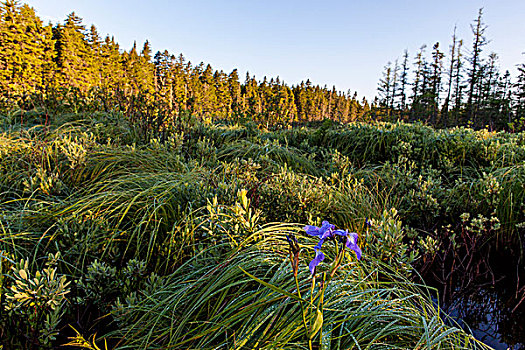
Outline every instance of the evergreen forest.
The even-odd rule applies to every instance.
[[[124,50],[110,35],[102,39],[94,25],[88,29],[74,12],[61,23],[45,25],[31,7],[14,0],[0,3],[0,349],[308,349],[496,349],[500,345],[516,350],[525,349],[525,229],[525,63],[518,65],[518,76],[499,71],[497,54],[484,52],[487,41],[482,9],[472,24],[472,48],[453,34],[449,53],[435,43],[428,57],[425,45],[412,58],[408,52],[385,68],[376,99],[370,102],[354,93],[316,85],[309,80],[290,86],[277,77],[258,79],[247,72],[243,82],[237,70],[227,73],[203,63],[194,64],[168,51],[153,53],[150,42]]]

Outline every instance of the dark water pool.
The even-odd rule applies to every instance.
[[[497,290],[486,289],[479,291],[476,295],[466,296],[462,298],[458,298],[444,306],[444,310],[466,329],[470,328],[474,336],[481,341],[497,350],[504,350],[508,349],[517,350],[525,350],[525,302],[519,304],[520,300],[511,295],[509,295]]]
[[[500,246],[484,250],[473,260],[478,263],[469,265],[469,270],[458,269],[457,273],[445,274],[427,273],[429,284],[437,288],[440,294],[439,304],[443,310],[465,329],[469,329],[477,339],[497,350],[525,350],[525,266],[521,247]],[[457,268],[458,265],[441,262],[440,266],[432,267],[446,269]],[[435,277],[444,275],[450,276],[448,280]]]

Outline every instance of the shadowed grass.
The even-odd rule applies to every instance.
[[[119,341],[118,347],[130,349],[244,349],[309,348],[290,266],[284,234],[300,232],[300,226],[282,222],[318,223],[325,219],[362,234],[364,218],[374,218],[380,228],[383,213],[397,207],[399,215],[399,244],[408,239],[405,232],[418,235],[457,221],[462,212],[497,216],[505,229],[498,232],[502,240],[519,237],[518,225],[525,219],[524,135],[498,134],[459,129],[437,131],[421,125],[383,124],[338,126],[327,128],[259,131],[255,125],[239,126],[195,125],[181,132],[145,140],[117,115],[97,116],[58,116],[51,127],[38,126],[25,130],[14,128],[0,136],[0,249],[6,277],[14,260],[29,259],[31,269],[40,268],[47,253],[60,253],[59,273],[68,274],[77,293],[71,301],[80,312],[91,312],[95,305],[76,303],[90,292],[87,280],[99,287],[97,277],[110,270],[116,287],[104,296],[104,307],[93,314],[106,315],[111,306],[115,312],[103,319],[112,326],[108,339]],[[398,275],[396,266],[386,266],[371,255],[356,263],[350,254],[326,290],[322,337],[315,339],[326,349],[458,349],[484,348],[468,335],[447,323],[431,300],[428,289]],[[310,298],[310,278],[306,264],[314,255],[312,239],[300,238],[303,250],[299,278],[302,298]],[[128,266],[139,266],[138,283],[126,285],[126,276],[133,275]],[[360,243],[365,254],[380,254],[366,246],[361,234]],[[286,292],[281,293],[260,283],[249,274]],[[64,317],[64,323],[79,322],[71,312]],[[153,282],[143,288],[144,276],[150,276]],[[327,247],[327,261],[336,254]],[[322,275],[325,264],[320,264],[318,277]]]
[[[120,335],[121,339],[119,349],[137,348],[146,349],[184,348],[189,349],[243,349],[308,348],[299,305],[295,300],[259,284],[247,275],[243,270],[292,294],[296,293],[285,244],[280,227],[255,244],[240,246],[235,250],[217,257],[216,252],[229,251],[222,246],[210,247],[183,265],[171,275],[164,286],[144,296],[135,305],[128,305],[118,314],[124,328],[114,336]],[[324,317],[321,341],[326,349],[471,349],[484,347],[458,329],[444,324],[431,300],[414,284],[397,276],[372,260],[366,262],[351,262],[344,265],[329,286],[325,294]],[[303,297],[308,301],[310,285],[306,263],[302,261],[299,275]]]
[[[256,160],[262,157],[266,157],[276,163],[276,165],[281,166],[285,165],[294,170],[303,173],[317,175],[321,172],[316,167],[315,163],[309,159],[297,149],[283,146],[278,143],[266,141],[262,144],[254,143],[247,141],[239,141],[234,143],[226,145],[220,150],[218,156],[220,160],[228,160],[230,161],[236,158],[248,159],[249,158]]]

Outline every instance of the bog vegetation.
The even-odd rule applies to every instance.
[[[476,256],[485,246],[517,240],[524,220],[525,135],[456,129],[438,131],[422,125],[394,124],[354,124],[346,126],[331,123],[271,131],[257,128],[253,122],[244,125],[206,124],[190,118],[164,138],[144,138],[139,128],[119,114],[62,114],[45,123],[45,113],[25,113],[25,127],[20,127],[21,113],[4,117],[1,145],[1,208],[2,300],[0,331],[4,348],[45,348],[74,341],[65,337],[74,337],[95,346],[92,336],[105,339],[112,348],[308,348],[308,340],[328,348],[472,348],[483,347],[441,315],[415,271],[431,270],[445,282],[484,267],[482,259],[467,265],[463,256]],[[308,265],[318,241],[303,231],[304,223],[318,226],[325,219],[341,228],[356,232],[363,255],[359,262],[353,252],[331,242],[323,244],[325,260],[319,263],[313,283]],[[294,260],[297,252],[296,283],[294,279]],[[295,236],[297,246],[286,241]]]
[[[454,295],[455,282],[470,283],[480,274],[491,274],[486,257],[493,247],[500,246],[511,256],[520,256],[511,243],[522,240],[525,217],[525,134],[460,127],[440,130],[422,124],[371,120],[379,115],[400,116],[391,103],[371,106],[345,94],[307,84],[291,87],[276,80],[258,82],[250,76],[240,85],[236,70],[229,75],[158,52],[152,64],[148,42],[142,51],[121,52],[113,39],[100,40],[94,26],[87,33],[74,13],[62,25],[44,26],[30,7],[9,0],[1,5],[0,72],[2,118],[0,127],[0,349],[86,348],[91,349],[365,349],[466,349],[487,348],[439,310],[440,297]],[[423,282],[429,275],[439,285],[441,296]],[[510,123],[501,128],[516,128],[520,109],[514,109]]]

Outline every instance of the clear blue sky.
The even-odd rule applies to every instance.
[[[448,51],[453,27],[457,24],[459,37],[464,39],[464,47],[470,49],[472,39],[470,25],[476,17],[480,7],[484,7],[484,21],[488,26],[486,33],[491,42],[485,49],[487,54],[493,51],[499,54],[501,67],[515,73],[515,65],[525,61],[525,0],[444,0],[440,1],[418,0],[359,0],[316,1],[304,0],[217,0],[165,1],[157,0],[21,0],[36,9],[38,15],[46,22],[61,22],[74,10],[88,28],[93,23],[102,35],[112,34],[124,49],[130,49],[135,39],[139,48],[147,38],[155,51],[167,49],[175,55],[181,53],[193,63],[205,62],[228,73],[238,67],[242,80],[247,70],[258,78],[279,76],[291,86],[309,78],[316,84],[334,86],[339,90],[351,90],[370,99],[376,95],[376,87],[384,65],[402,55],[405,47],[412,56],[423,43],[431,47],[436,41],[440,42],[442,50]]]

